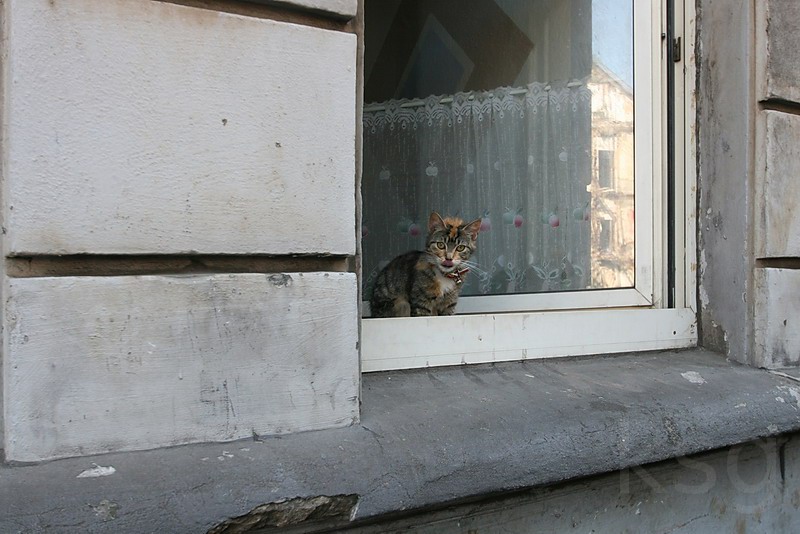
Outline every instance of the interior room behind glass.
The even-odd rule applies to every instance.
[[[632,0],[365,0],[365,76],[363,210],[364,285],[367,298],[377,271],[397,254],[422,247],[431,210],[469,220],[483,218],[475,259],[479,265],[468,278],[462,295],[495,295],[631,287],[634,282],[633,97]]]

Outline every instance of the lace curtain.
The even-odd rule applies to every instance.
[[[531,84],[523,88],[501,88],[488,92],[460,93],[449,97],[433,96],[421,101],[396,100],[365,106],[364,118],[363,221],[363,258],[365,294],[368,299],[376,272],[398,254],[423,247],[429,212],[458,216],[467,221],[483,218],[475,260],[481,268],[470,273],[462,294],[469,295],[554,291],[586,288],[590,280],[591,229],[589,224],[591,204],[587,187],[592,176],[591,137],[591,94],[584,80],[569,83]]]

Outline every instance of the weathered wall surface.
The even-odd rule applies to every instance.
[[[355,12],[355,0],[343,0],[323,5],[313,0],[292,0],[284,18],[291,20],[295,9],[307,9],[339,21],[338,31],[266,18],[278,10],[248,3],[248,16],[216,11],[213,2],[199,7],[147,0],[9,0],[2,2],[3,40],[3,295],[4,299],[3,402],[6,459],[22,461],[204,441],[218,441],[352,424],[358,417],[359,370],[355,274],[341,272],[355,255],[356,36],[340,21]]]
[[[752,298],[752,275],[754,262],[751,234],[752,193],[748,185],[751,181],[754,134],[752,113],[756,104],[751,89],[751,69],[753,54],[751,39],[753,23],[749,0],[722,2],[711,0],[698,0],[698,142],[699,235],[698,246],[699,271],[700,343],[704,346],[723,353],[738,361],[754,364],[751,348],[750,305]]]
[[[800,257],[800,193],[800,115],[777,111],[765,110],[758,114],[758,135],[755,197],[756,201],[755,234],[756,254],[759,259]]]
[[[798,329],[798,318],[800,318],[800,269],[758,268],[755,274],[754,330],[755,344],[754,352],[758,359],[759,365],[770,368],[796,366],[800,357],[800,329]]]
[[[759,109],[756,115],[756,164],[753,176],[755,199],[753,229],[756,259],[753,319],[755,329],[754,358],[757,365],[768,367],[800,366],[800,335],[797,321],[800,299],[800,34],[797,30],[797,22],[800,18],[800,3],[786,0],[756,1],[755,38],[756,42],[755,69]]]
[[[8,151],[6,173],[7,251],[8,255],[172,253],[292,254],[297,253],[353,254],[355,250],[354,171],[355,129],[355,35],[156,2],[73,0],[52,3],[45,0],[10,0],[6,7],[11,23],[8,42]]]
[[[700,265],[701,343],[744,363],[768,368],[800,365],[800,348],[795,321],[800,294],[800,180],[800,37],[796,29],[800,3],[780,0],[721,2],[699,0],[699,103]]]
[[[800,35],[797,31],[797,22],[800,18],[800,3],[792,0],[756,0],[755,5],[758,21],[756,37],[759,61],[756,75],[759,82],[758,95],[761,100],[780,100],[796,103],[800,102],[800,43]]]
[[[748,532],[797,533],[800,529],[780,530],[773,519],[783,514],[795,522],[799,468],[796,436],[784,446],[779,436],[800,433],[800,384],[784,376],[729,362],[704,348],[600,358],[558,359],[366,374],[363,379],[363,410],[361,423],[344,428],[221,444],[205,443],[159,449],[63,459],[27,467],[0,466],[0,532],[38,532],[50,524],[52,532],[147,532],[196,533],[234,524],[291,525],[308,532],[332,510],[339,529],[401,513],[420,515],[416,524],[434,532],[433,519],[464,517],[463,532],[509,524],[513,533],[522,525],[532,525],[528,532],[625,532],[667,532],[695,518],[685,533],[695,532],[694,525],[728,533],[743,518]],[[676,458],[682,459],[646,471],[658,484],[640,483],[641,467]],[[116,470],[105,477],[77,478],[95,464]],[[450,517],[429,512],[483,500],[479,507],[463,507]],[[514,513],[515,523],[492,507],[499,495],[507,497],[504,508]],[[595,484],[591,477],[612,473],[607,484]],[[759,440],[759,435],[771,438],[753,447],[730,447]],[[515,501],[509,494],[539,488]],[[632,467],[629,479],[618,470]],[[707,451],[721,451],[705,457],[693,456]],[[486,520],[470,517],[486,511]]]
[[[8,320],[7,402],[6,413],[10,426],[5,452],[10,460],[27,461],[201,441],[220,441],[347,425],[357,420],[356,392],[358,387],[356,281],[353,273],[291,273],[169,277],[165,276],[84,278],[76,277],[17,279],[10,280],[6,313]]]

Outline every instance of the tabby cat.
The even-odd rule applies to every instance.
[[[395,317],[453,315],[463,282],[463,278],[468,272],[469,259],[476,249],[476,242],[481,223],[481,218],[465,225],[461,219],[453,217],[443,218],[434,211],[429,218],[425,251],[412,251],[396,257],[379,273],[376,279],[370,304],[372,317]]]

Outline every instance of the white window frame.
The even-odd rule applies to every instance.
[[[634,200],[636,208],[635,231],[635,284],[633,288],[508,295],[460,297],[457,316],[366,319],[362,321],[361,359],[363,372],[436,366],[689,347],[697,344],[695,288],[695,194],[696,174],[691,132],[687,130],[696,111],[689,91],[694,91],[694,9],[691,2],[675,1],[675,33],[685,43],[684,60],[675,64],[666,54],[664,1],[634,2],[634,93],[635,127]],[[674,308],[665,308],[666,299],[666,163],[666,71],[669,67],[675,69],[676,197],[675,229],[676,291]]]

